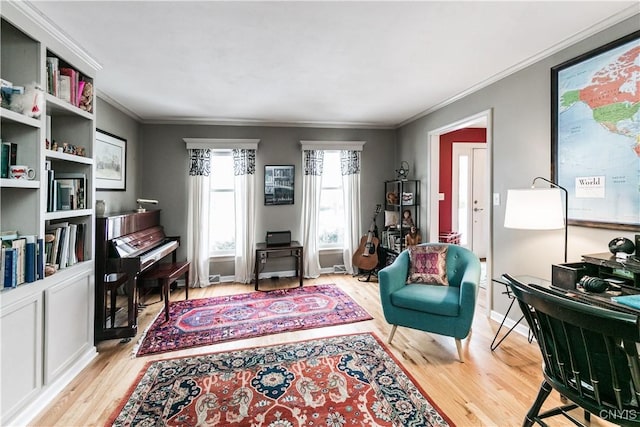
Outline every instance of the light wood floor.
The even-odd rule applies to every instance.
[[[495,352],[490,352],[490,345],[498,325],[485,316],[484,296],[480,295],[471,339],[463,340],[466,363],[458,362],[454,339],[399,327],[389,349],[426,392],[434,403],[458,426],[521,426],[524,415],[536,396],[541,380],[541,361],[536,344],[527,342],[526,338],[514,333],[507,338]],[[124,345],[117,340],[98,343],[98,356],[52,403],[48,408],[36,417],[32,425],[45,426],[92,426],[103,425],[133,384],[146,363],[153,360],[273,344],[320,337],[371,331],[386,342],[391,327],[384,321],[379,301],[377,281],[362,282],[348,275],[327,275],[314,280],[305,280],[305,285],[335,283],[370,313],[375,320],[345,325],[314,329],[223,343],[176,352],[133,358],[131,352],[138,338],[157,312],[162,309],[162,304],[150,305],[139,315],[139,336]],[[190,298],[199,298],[242,293],[253,291],[253,285],[223,284],[203,289],[190,289]],[[296,279],[280,279],[275,281],[263,280],[260,285],[261,290],[297,286]],[[560,403],[558,393],[553,393],[544,407],[551,407]],[[554,417],[549,425],[573,425],[561,417]],[[182,289],[172,292],[171,300],[184,299],[184,294]],[[592,421],[591,425],[606,425],[599,421]]]

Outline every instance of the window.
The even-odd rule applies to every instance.
[[[343,246],[345,225],[344,224],[343,194],[341,168],[340,155],[340,151],[330,151],[326,150],[324,154],[323,170],[320,203],[318,230],[319,232],[319,249],[341,248]]]
[[[234,175],[233,158],[231,150],[213,150],[211,156],[210,193],[210,205],[209,214],[210,222],[209,226],[210,256],[234,255],[235,251],[235,215],[234,192]]]

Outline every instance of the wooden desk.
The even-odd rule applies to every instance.
[[[255,267],[254,271],[255,279],[255,285],[254,289],[258,290],[260,266],[262,259],[268,260],[270,254],[274,254],[280,252],[289,252],[289,255],[278,255],[277,257],[285,256],[294,257],[296,258],[296,274],[299,278],[299,286],[303,287],[303,247],[298,241],[292,241],[289,245],[267,246],[264,242],[256,244],[255,257]]]

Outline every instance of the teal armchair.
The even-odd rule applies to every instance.
[[[469,250],[460,246],[434,243],[428,243],[420,245],[447,245],[446,270],[449,286],[425,284],[407,284],[410,261],[408,250],[401,252],[392,264],[379,271],[378,277],[382,307],[386,321],[393,326],[387,342],[391,343],[397,327],[401,326],[451,337],[455,339],[460,362],[464,362],[461,341],[469,335],[474,315],[481,269],[480,262],[477,256]]]

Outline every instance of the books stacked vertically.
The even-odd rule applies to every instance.
[[[55,56],[47,56],[47,92],[77,107],[80,107],[85,86],[90,80],[85,77],[77,70],[63,63]]]
[[[2,243],[0,249],[0,287],[5,288],[12,288],[25,283],[31,283],[37,280],[44,278],[44,262],[43,251],[44,249],[43,240],[34,235],[22,235],[18,236],[16,231],[0,232],[0,236]]]
[[[52,223],[47,227],[45,239],[45,246],[44,250],[46,263],[55,266],[57,270],[69,267],[85,260],[84,246],[85,232],[85,224],[81,223],[78,224],[66,222]]]
[[[86,209],[86,175],[83,173],[56,173],[52,170],[47,170],[47,186],[48,190],[47,197],[47,211],[51,212],[56,211],[65,210]]]

